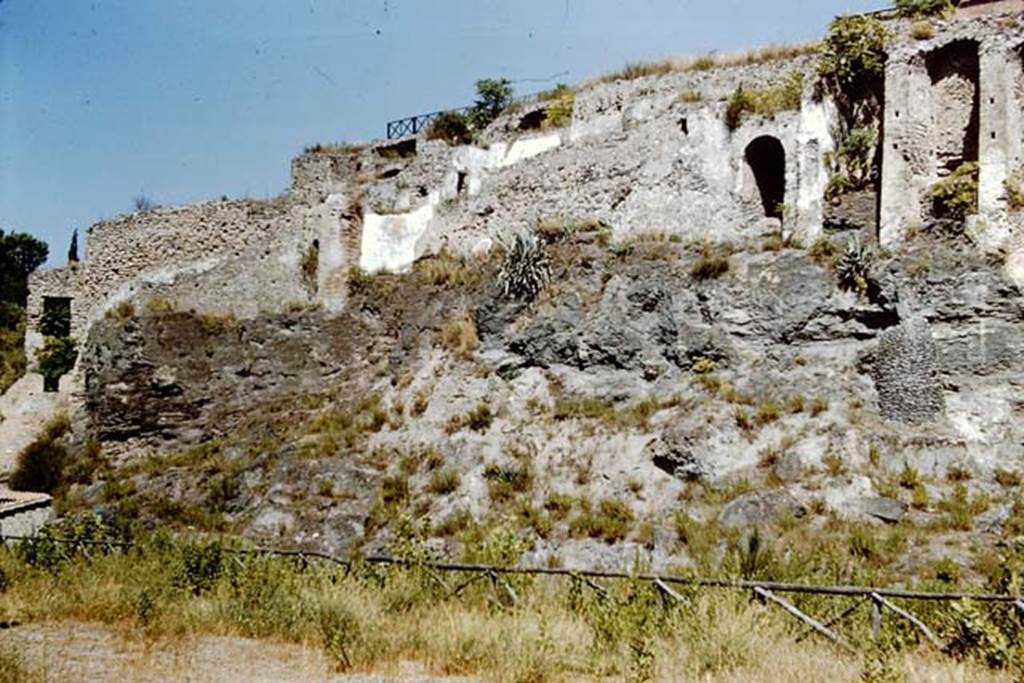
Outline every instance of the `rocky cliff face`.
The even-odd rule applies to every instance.
[[[96,442],[86,476],[67,493],[68,505],[113,508],[148,521],[229,529],[274,541],[338,549],[384,547],[406,518],[429,527],[429,534],[452,544],[481,524],[506,523],[533,535],[536,561],[622,565],[638,550],[657,566],[699,561],[681,530],[688,522],[740,530],[761,524],[783,533],[803,533],[837,524],[890,524],[933,530],[920,553],[905,552],[896,564],[918,562],[940,535],[1000,534],[1012,508],[1024,456],[1020,420],[1024,313],[1018,289],[1003,279],[999,265],[938,242],[912,243],[902,253],[875,261],[864,293],[841,290],[828,259],[804,249],[754,244],[729,255],[652,236],[609,248],[598,233],[583,231],[550,245],[553,280],[536,303],[502,300],[494,286],[496,259],[464,262],[445,256],[421,261],[411,275],[356,278],[348,311],[337,318],[313,311],[242,321],[176,313],[107,320],[96,328],[84,353],[86,401],[78,438]],[[970,525],[947,525],[950,507],[959,499],[970,509]]]

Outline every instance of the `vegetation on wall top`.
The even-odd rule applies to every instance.
[[[805,55],[818,53],[821,46],[817,43],[790,45],[774,45],[737,53],[714,53],[693,57],[676,57],[658,61],[629,63],[622,69],[596,78],[597,83],[611,83],[624,80],[632,80],[644,77],[672,73],[700,72],[720,68],[746,66],[796,58]]]
[[[824,42],[817,72],[822,83],[831,94],[843,94],[849,97],[855,97],[870,89],[873,81],[883,78],[887,54],[886,49],[891,37],[884,24],[874,16],[840,16],[831,23],[829,33]]]
[[[953,3],[949,0],[895,0],[895,8],[901,17],[916,18],[948,14],[955,10]]]
[[[442,140],[451,144],[472,144],[480,133],[485,129],[513,103],[513,90],[510,80],[502,79],[483,79],[476,82],[477,98],[473,106],[468,112],[450,111],[440,114],[428,130],[426,136],[428,140]]]
[[[871,16],[844,16],[832,21],[818,65],[819,88],[831,95],[839,111],[840,117],[836,151],[828,156],[831,177],[825,192],[826,199],[831,201],[848,192],[865,189],[877,180],[881,115],[887,50],[891,35],[881,20]]]
[[[735,130],[741,125],[743,116],[747,113],[764,116],[775,114],[783,111],[798,110],[801,104],[804,76],[801,72],[795,71],[786,75],[778,84],[758,89],[745,89],[740,85],[733,94],[728,104],[726,114],[726,123],[730,130]]]

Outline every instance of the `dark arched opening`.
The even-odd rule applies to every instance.
[[[762,136],[752,141],[747,147],[745,153],[746,162],[753,175],[762,203],[766,217],[782,219],[783,215],[783,206],[785,198],[785,151],[782,144],[777,138],[770,136]]]

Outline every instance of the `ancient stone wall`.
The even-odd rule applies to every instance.
[[[1020,240],[1020,219],[1009,211],[1004,181],[1022,165],[1021,113],[1024,109],[1024,88],[1016,87],[1022,77],[1020,47],[1024,42],[1024,29],[1017,20],[990,7],[983,16],[969,21],[959,13],[956,20],[935,23],[936,35],[928,40],[912,40],[907,22],[892,24],[900,37],[891,50],[886,75],[880,229],[882,244],[895,245],[909,229],[924,226],[929,218],[931,187],[965,161],[977,161],[980,166],[979,193],[979,217],[970,222],[977,242],[985,248],[1007,247]]]
[[[347,272],[347,260],[341,248],[342,236],[339,207],[325,204],[309,207],[283,199],[267,202],[249,200],[208,202],[181,207],[139,212],[94,225],[86,234],[86,256],[80,263],[35,273],[30,281],[29,322],[26,346],[30,353],[43,342],[38,326],[46,297],[71,297],[71,334],[83,341],[92,323],[125,300],[143,306],[147,300],[158,296],[177,308],[247,317],[296,303],[310,303],[319,300],[320,288],[333,286],[340,272]],[[315,284],[303,273],[304,263],[311,252],[317,259]]]

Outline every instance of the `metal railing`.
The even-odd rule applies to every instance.
[[[391,121],[387,123],[387,140],[398,139],[410,135],[416,135],[425,130],[444,113],[466,113],[472,110],[472,107],[461,108],[428,113]]]

